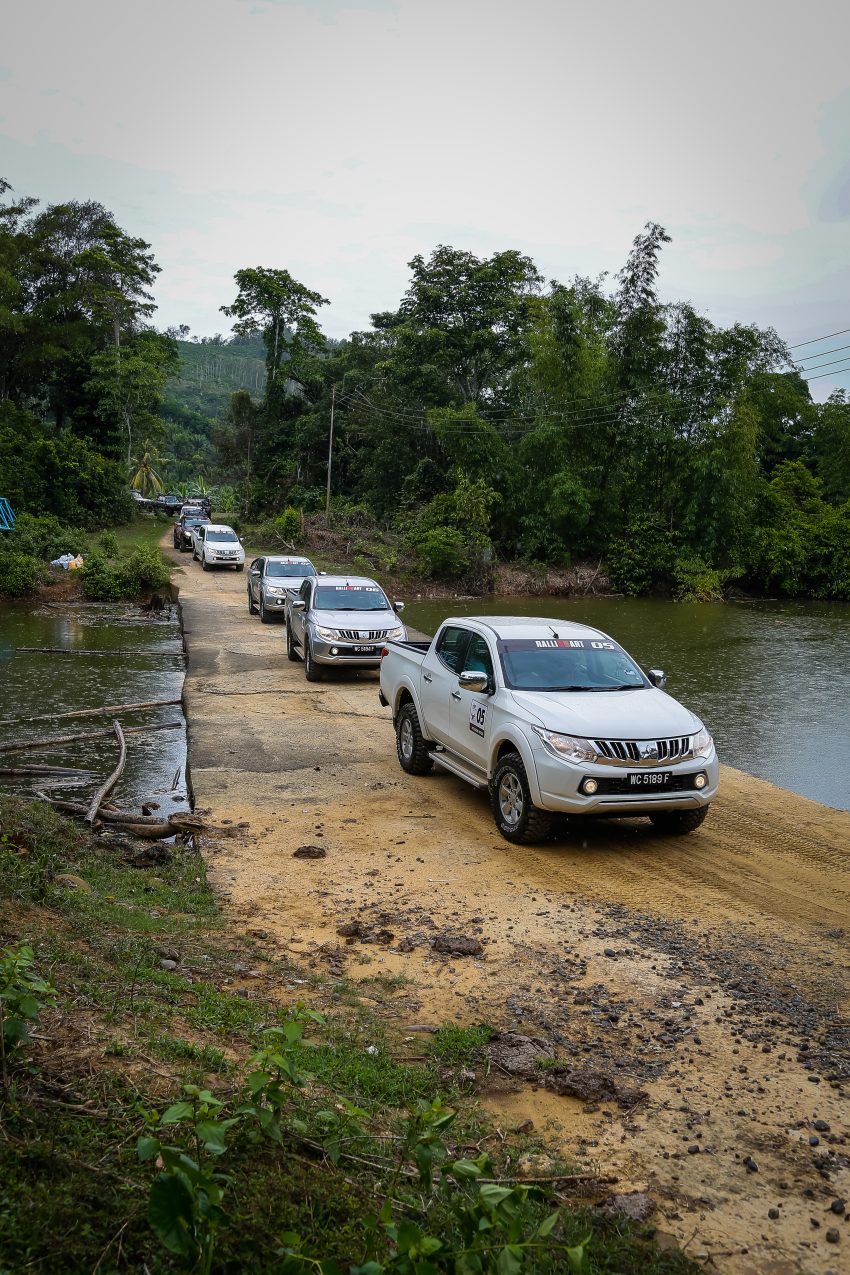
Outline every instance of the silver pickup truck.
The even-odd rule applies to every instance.
[[[380,675],[380,701],[392,708],[399,763],[410,774],[426,774],[435,763],[480,789],[488,789],[496,825],[507,840],[524,844],[544,839],[549,831],[553,813],[614,816],[648,816],[661,833],[684,834],[699,828],[718,789],[719,766],[711,734],[696,716],[664,692],[665,676],[660,670],[643,671],[611,637],[598,630],[564,620],[515,617],[474,617],[446,619],[431,644],[388,640],[383,652]]]
[[[375,669],[379,665],[383,643],[388,639],[407,638],[407,630],[398,618],[405,605],[400,602],[391,603],[380,586],[372,578],[323,575],[305,578],[297,594],[286,594],[287,655],[293,662],[303,657],[306,680],[313,682],[321,680],[324,666],[341,665]]]

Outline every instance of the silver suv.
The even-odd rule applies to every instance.
[[[256,558],[250,565],[247,584],[248,611],[252,615],[259,614],[262,623],[271,623],[277,615],[285,619],[287,594],[298,591],[305,580],[318,574],[313,564],[306,557],[282,556],[269,556]]]
[[[400,602],[390,603],[381,587],[372,579],[362,577],[320,576],[304,580],[297,595],[289,594],[287,600],[287,654],[293,662],[303,657],[307,681],[321,681],[323,665],[350,665],[363,668],[378,668],[383,644],[388,638],[405,639],[408,633],[398,617],[405,605]]]

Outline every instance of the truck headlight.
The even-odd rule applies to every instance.
[[[281,587],[275,586],[266,586],[266,592],[270,595],[276,596],[280,596],[285,593],[285,589]]]
[[[386,637],[389,639],[403,639],[405,635],[405,630],[404,626],[399,626],[395,628],[388,630]]]
[[[337,630],[317,625],[315,629],[318,636],[325,640],[332,641],[338,640],[339,634]]]
[[[703,726],[699,732],[692,738],[692,747],[694,755],[704,757],[709,755],[713,746],[713,740],[709,731]]]
[[[541,727],[533,726],[535,732],[550,752],[561,759],[577,763],[594,761],[596,757],[596,752],[589,740],[564,734],[548,731]]]

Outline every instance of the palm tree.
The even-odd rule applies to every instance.
[[[131,488],[139,491],[144,496],[148,498],[155,498],[163,489],[163,483],[156,466],[161,466],[167,463],[166,458],[162,457],[155,446],[146,440],[140,456],[131,461],[131,470],[135,471],[130,481]]]

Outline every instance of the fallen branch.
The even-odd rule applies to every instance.
[[[86,823],[92,824],[97,817],[101,803],[111,793],[122,773],[126,763],[126,742],[120,724],[117,719],[113,721],[113,728],[119,743],[120,752],[117,767],[97,791],[85,816]]]
[[[96,709],[88,709],[74,710],[62,713],[54,713],[35,716],[0,720],[0,726],[5,726],[38,721],[50,721],[74,717],[105,715],[111,713],[137,711],[153,707],[170,706],[182,703],[180,698],[107,706]]]
[[[31,765],[18,767],[0,767],[0,776],[21,776],[25,775],[36,776],[84,776],[94,773],[88,770],[56,766]]]
[[[23,750],[43,749],[75,742],[93,740],[101,738],[114,733],[111,727],[100,730],[57,737],[27,741],[15,741],[7,743],[0,743],[0,753]],[[182,728],[183,722],[173,722],[140,727],[124,728],[124,735],[162,730]]]
[[[147,656],[156,656],[184,658],[184,652],[177,650],[172,652],[162,651],[148,651],[130,648],[99,649],[76,649],[61,647],[20,646],[15,648],[16,653],[56,654],[74,656],[119,656],[124,657]]]

